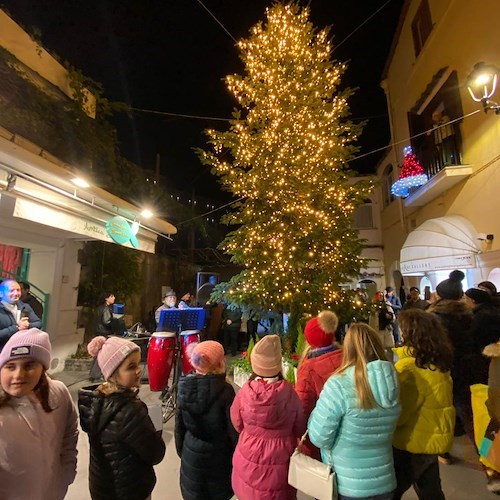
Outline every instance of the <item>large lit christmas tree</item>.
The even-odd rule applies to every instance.
[[[354,182],[346,162],[357,149],[353,144],[361,128],[350,121],[347,100],[351,90],[339,91],[338,87],[345,65],[332,61],[328,30],[317,31],[309,21],[309,11],[298,7],[295,3],[277,4],[266,10],[266,21],[252,28],[250,37],[238,43],[245,69],[244,76],[232,75],[226,78],[228,88],[239,104],[227,132],[207,131],[213,151],[200,151],[201,160],[210,166],[225,188],[241,199],[223,221],[236,226],[221,245],[244,270],[218,291],[229,294],[229,302],[267,309],[288,311],[296,319],[303,313],[314,313],[326,307],[335,305],[341,284],[356,276],[364,263],[360,256],[363,245],[352,226],[355,209],[368,197],[371,186],[367,181]]]

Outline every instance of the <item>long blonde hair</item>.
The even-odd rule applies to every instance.
[[[384,350],[382,345],[375,330],[365,323],[353,323],[349,328],[344,339],[342,364],[334,374],[340,374],[344,372],[353,365],[354,367],[354,375],[357,395],[359,402],[359,407],[364,410],[372,409],[377,407],[377,405],[367,377],[367,365],[370,361],[377,360],[386,360]]]

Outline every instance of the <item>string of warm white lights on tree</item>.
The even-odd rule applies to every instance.
[[[314,313],[339,299],[339,284],[351,280],[366,263],[360,257],[363,246],[352,224],[354,211],[369,195],[372,186],[365,181],[355,183],[345,165],[356,151],[354,144],[361,128],[350,121],[347,100],[352,91],[337,90],[346,64],[333,62],[330,57],[332,49],[327,30],[317,31],[309,21],[309,10],[300,8],[295,4],[276,4],[266,10],[266,21],[253,27],[250,37],[238,43],[245,69],[244,75],[231,75],[226,78],[227,87],[237,100],[238,106],[228,131],[207,130],[212,151],[199,151],[202,159],[220,179],[224,188],[243,199],[223,221],[236,227],[222,243],[222,248],[231,254],[233,262],[244,267],[244,271],[231,280],[228,292],[231,301],[275,310],[280,309],[297,314],[304,312]]]

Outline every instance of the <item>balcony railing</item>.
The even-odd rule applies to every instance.
[[[418,159],[424,168],[429,178],[429,179],[441,171],[444,167],[462,164],[461,145],[461,139],[459,127],[459,122],[450,124],[446,124],[429,132],[424,136],[421,137],[419,143],[414,145],[414,151]]]

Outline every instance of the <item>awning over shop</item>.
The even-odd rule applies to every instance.
[[[0,207],[0,231],[4,232],[19,228],[21,223],[28,230],[46,237],[79,240],[100,240],[119,244],[151,253],[155,253],[155,244],[159,236],[168,238],[177,232],[176,228],[167,221],[154,216],[147,219],[141,215],[142,209],[97,186],[77,187],[72,181],[78,174],[77,170],[44,152],[36,145],[14,135],[0,127]]]
[[[476,255],[482,251],[477,243],[477,232],[471,223],[464,217],[456,215],[451,215],[426,221],[409,234],[401,250],[400,257],[400,270],[403,275],[422,274],[430,271],[472,268],[476,267]]]

